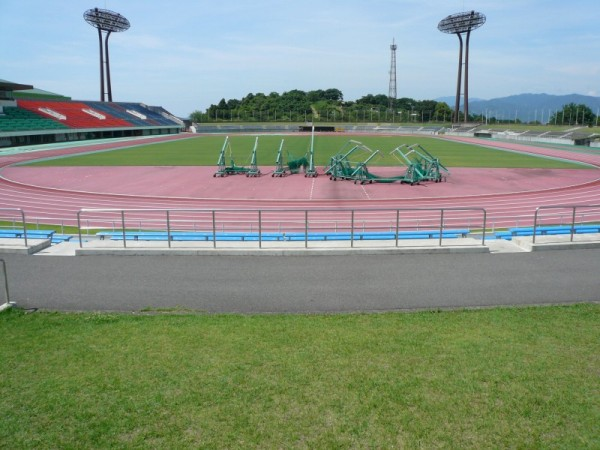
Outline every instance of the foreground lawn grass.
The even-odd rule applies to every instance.
[[[361,142],[373,150],[380,150],[380,154],[368,163],[372,166],[399,166],[399,161],[389,153],[402,144],[411,145],[418,143],[448,167],[531,168],[590,168],[590,166],[531,155],[522,154],[445,140],[419,136],[370,136],[320,135],[315,138],[315,164],[319,166],[328,166],[331,157],[341,151],[351,138]],[[187,166],[191,165],[216,166],[225,135],[195,137],[176,141],[137,146],[129,148],[47,160],[26,164],[37,166]],[[284,152],[284,159],[294,159],[305,155],[310,147],[310,135],[275,136],[264,135],[259,137],[259,145],[257,151],[258,165],[274,166],[278,149],[282,139],[285,139]],[[227,165],[233,157],[237,165],[248,166],[255,140],[255,136],[230,135],[231,153],[227,151]],[[368,158],[368,153],[359,151],[353,154],[351,160],[360,163]],[[345,147],[346,152],[352,147]]]
[[[265,315],[259,316],[172,314],[152,315],[25,313],[10,311],[0,314],[0,379],[0,448],[371,448],[414,447],[431,448],[596,448],[600,447],[600,304],[583,305],[467,311],[342,315]]]

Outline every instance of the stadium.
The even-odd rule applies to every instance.
[[[76,102],[64,96],[37,89],[32,86],[0,80],[0,101],[2,106],[0,147],[11,147],[66,142],[91,139],[147,136],[178,133],[184,126],[182,121],[160,107],[152,107],[142,104],[102,102],[96,101]]]
[[[100,100],[81,100],[25,83],[0,79],[0,326],[3,330],[0,448],[597,448],[598,436],[598,253],[600,249],[600,144],[597,126],[496,125],[460,118],[460,92],[463,34],[485,23],[485,15],[472,11],[446,17],[442,31],[460,35],[461,59],[454,119],[444,122],[405,112],[407,120],[381,120],[385,113],[369,108],[344,121],[314,112],[304,121],[274,112],[281,120],[235,120],[231,110],[220,120],[195,121],[172,114],[170,104],[150,106],[143,100],[113,102],[108,73],[102,75]],[[118,14],[96,8],[86,11],[85,20],[98,29],[101,69],[108,66],[108,33],[126,30],[130,23]],[[390,72],[390,103],[395,95],[395,69]]]
[[[473,239],[481,244],[499,239],[514,241],[524,237],[555,244],[566,238],[572,246],[581,238],[588,247],[598,233],[594,226],[600,218],[598,169],[600,159],[592,144],[579,148],[547,135],[536,147],[529,134],[522,141],[481,137],[481,127],[408,126],[339,124],[335,127],[273,124],[242,126],[197,126],[196,133],[187,133],[184,123],[161,107],[150,107],[140,103],[76,101],[17,83],[3,82],[2,140],[12,145],[2,152],[2,181],[5,237],[16,238],[15,226],[24,228],[19,236],[26,234],[25,223],[60,226],[53,238],[56,245],[66,227],[76,227],[80,249],[90,235],[102,236],[91,247],[136,241],[129,248],[145,243],[148,248],[213,246],[219,241],[246,246],[254,240],[260,248],[296,241],[315,247],[323,241],[373,246],[403,243],[418,247],[442,247],[442,235],[448,247],[469,247]],[[88,156],[87,160],[71,163],[70,155]],[[130,162],[121,163],[120,155],[133,153]],[[291,167],[300,156],[307,163],[302,167]],[[410,237],[430,237],[415,243]],[[156,159],[143,158],[154,153]]]

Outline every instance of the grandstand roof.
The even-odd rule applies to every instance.
[[[41,99],[66,100],[71,100],[71,98],[63,95],[40,89],[32,87],[28,89],[23,89],[13,93],[14,98],[21,99]]]
[[[15,83],[7,80],[1,79],[0,80],[0,89],[2,90],[11,91],[15,91],[33,89],[33,85],[27,85]]]

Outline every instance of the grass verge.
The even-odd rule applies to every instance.
[[[598,448],[600,441],[600,351],[600,304],[585,304],[572,306],[498,309],[468,311],[306,316],[300,315],[246,316],[239,315],[151,314],[146,315],[26,313],[13,310],[0,314],[1,344],[0,447],[17,448],[432,448]]]
[[[26,223],[24,227],[28,230],[49,230],[54,231],[61,234],[78,234],[78,230],[79,230],[77,226],[70,226],[57,224],[55,225],[50,224],[30,223]],[[0,229],[23,229],[23,223],[19,221],[0,221]],[[94,233],[102,230],[98,229],[99,230],[89,230],[88,233]]]

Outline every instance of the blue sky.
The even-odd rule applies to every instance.
[[[473,10],[486,14],[487,22],[471,36],[469,97],[488,99],[523,93],[600,95],[600,7],[597,0],[496,0],[492,1],[444,0],[305,0],[301,2],[266,0],[230,1],[180,0],[172,2],[153,0],[102,0],[94,2],[78,0],[0,0],[0,78],[86,100],[99,100],[99,68],[97,31],[83,20],[83,12],[94,7],[116,11],[132,22],[129,31],[112,34],[109,40],[113,101],[136,101],[163,106],[183,118],[195,110],[204,110],[221,99],[240,98],[248,94],[336,88],[342,90],[345,100],[354,100],[368,94],[388,94],[391,41],[397,41],[397,96],[423,100],[455,95],[458,58],[458,38],[437,31],[438,22],[450,14]]]

